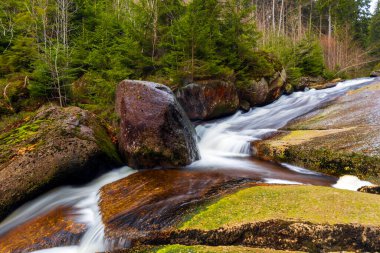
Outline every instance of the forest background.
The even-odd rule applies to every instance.
[[[287,70],[290,84],[295,84],[303,77],[321,77],[327,80],[365,76],[373,69],[379,69],[380,55],[380,5],[376,4],[371,12],[371,0],[195,0],[191,1],[171,0],[9,0],[0,2],[0,116],[26,110],[32,111],[45,102],[56,102],[62,106],[75,105],[88,109],[106,117],[112,116],[115,88],[117,83],[126,78],[148,80],[163,83],[174,89],[198,80],[220,79],[234,82],[238,86],[244,86],[254,79],[272,75],[280,64]]]

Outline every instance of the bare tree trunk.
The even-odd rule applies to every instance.
[[[299,40],[302,36],[302,7],[301,3],[298,3],[298,38]]]
[[[284,14],[283,16],[284,6],[284,0],[281,0],[281,7],[280,11],[279,24],[278,35],[280,35],[282,27],[283,18]]]
[[[274,34],[276,32],[276,28],[275,15],[275,0],[272,0],[272,20],[273,30]]]

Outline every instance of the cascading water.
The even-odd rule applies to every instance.
[[[73,208],[76,222],[86,224],[88,229],[81,240],[81,244],[77,246],[63,247],[43,250],[35,252],[68,253],[88,253],[101,252],[105,250],[104,245],[104,231],[98,207],[98,193],[100,188],[107,184],[128,176],[137,171],[135,171],[128,167],[123,168],[109,172],[85,186],[76,188],[72,187],[62,187],[52,191],[23,206],[17,210],[10,216],[0,224],[0,236],[15,227],[25,222],[56,208],[64,206]]]
[[[288,96],[283,96],[278,100],[266,106],[258,108],[252,108],[249,112],[245,113],[239,112],[229,118],[218,120],[214,122],[200,125],[196,128],[200,138],[199,147],[201,152],[202,160],[193,163],[190,167],[193,168],[218,168],[216,169],[229,168],[244,169],[257,172],[261,177],[263,182],[270,183],[288,183],[292,184],[305,183],[305,181],[284,180],[284,175],[277,170],[270,170],[257,161],[246,158],[252,156],[250,144],[252,141],[259,140],[275,132],[280,128],[285,126],[288,122],[311,111],[319,106],[340,96],[348,91],[369,83],[375,79],[372,78],[360,78],[362,79],[351,80],[339,83],[335,87],[321,90],[310,90],[303,92],[296,92]],[[343,182],[334,185],[334,187],[355,190],[365,185],[370,185],[370,183],[357,180],[350,181],[355,183],[349,187]],[[317,177],[321,174],[315,172],[289,165],[283,164],[286,169],[305,175],[313,175]]]
[[[334,88],[322,90],[311,90],[304,92],[296,92],[289,96],[283,96],[277,101],[269,105],[259,108],[254,108],[244,114],[240,112],[230,117],[197,126],[197,132],[200,137],[199,147],[201,152],[202,159],[185,168],[192,170],[202,169],[213,170],[234,169],[252,172],[265,183],[297,184],[304,183],[318,184],[322,182],[326,183],[325,176],[318,173],[294,166],[283,164],[283,167],[268,163],[257,161],[251,158],[250,142],[260,139],[284,126],[290,121],[345,93],[350,89],[356,88],[371,82],[374,78],[365,78],[340,83]],[[61,252],[86,253],[100,252],[105,250],[104,231],[97,203],[98,199],[97,193],[102,186],[127,176],[136,172],[128,167],[107,173],[90,184],[79,188],[63,187],[53,191],[21,207],[0,224],[0,236],[31,219],[61,206],[69,206],[76,210],[75,216],[77,221],[86,224],[88,229],[81,240],[80,245],[42,250],[35,252],[44,253],[57,253]],[[363,182],[353,177],[346,177],[336,183],[334,187],[354,190],[362,185],[369,185],[369,182]]]

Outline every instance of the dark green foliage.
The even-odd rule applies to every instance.
[[[323,75],[325,67],[324,62],[322,49],[318,41],[313,38],[307,38],[299,43],[297,47],[295,55],[296,55],[296,67],[302,70],[302,74],[306,76],[311,76],[315,77]]]
[[[288,83],[292,85],[292,86],[296,86],[300,81],[301,78],[303,74],[302,73],[303,69],[294,67],[287,69],[287,73],[288,79],[287,78]]]
[[[0,78],[6,80],[16,76],[28,77],[27,87],[32,98],[37,98],[43,101],[58,101],[64,103],[85,104],[89,107],[105,105],[112,106],[114,90],[117,83],[126,78],[156,80],[175,87],[197,80],[208,79],[224,79],[244,85],[257,78],[270,77],[285,66],[288,70],[291,83],[296,83],[301,75],[319,76],[327,74],[323,62],[323,53],[318,41],[310,36],[299,43],[285,36],[283,43],[275,42],[263,49],[259,48],[260,35],[255,23],[255,7],[252,0],[203,0],[186,1],[178,0],[159,1],[149,0],[134,1],[130,0],[73,0],[67,9],[68,17],[66,38],[61,27],[57,26],[57,5],[60,1],[36,1],[10,0],[0,2]],[[368,0],[355,1],[351,0],[318,0],[315,4],[314,12],[326,17],[327,10],[331,7],[337,34],[348,23],[355,39],[364,44],[369,20],[368,9]],[[378,44],[379,10],[372,19],[370,29],[370,41],[374,48],[379,48]],[[78,89],[77,84],[82,82],[87,85]],[[2,105],[8,102],[0,101]],[[301,3],[308,4],[309,0]]]

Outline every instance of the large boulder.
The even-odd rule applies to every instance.
[[[176,94],[178,100],[191,120],[207,120],[233,114],[239,109],[239,98],[234,84],[233,83],[216,80],[209,80],[207,81],[200,81],[186,85],[185,87],[179,89]]]
[[[125,80],[118,85],[116,95],[116,109],[117,113],[120,117],[119,147],[129,166],[137,169],[150,168],[158,166],[185,166],[200,158],[196,142],[196,135],[195,130],[182,108],[169,88],[163,85],[155,83],[141,81]]]
[[[21,204],[40,194],[58,185],[80,183],[91,179],[103,171],[121,163],[116,148],[108,136],[105,128],[100,125],[98,119],[91,113],[76,107],[61,108],[54,106],[45,106],[39,110],[34,117],[15,129],[0,134],[0,220]]]
[[[283,93],[285,89],[286,85],[287,75],[285,69],[282,70],[275,73],[271,78],[265,77],[258,80],[253,80],[248,84],[243,87],[239,87],[239,94],[240,100],[248,101],[251,107],[256,106],[265,105],[273,102],[279,98]]]

